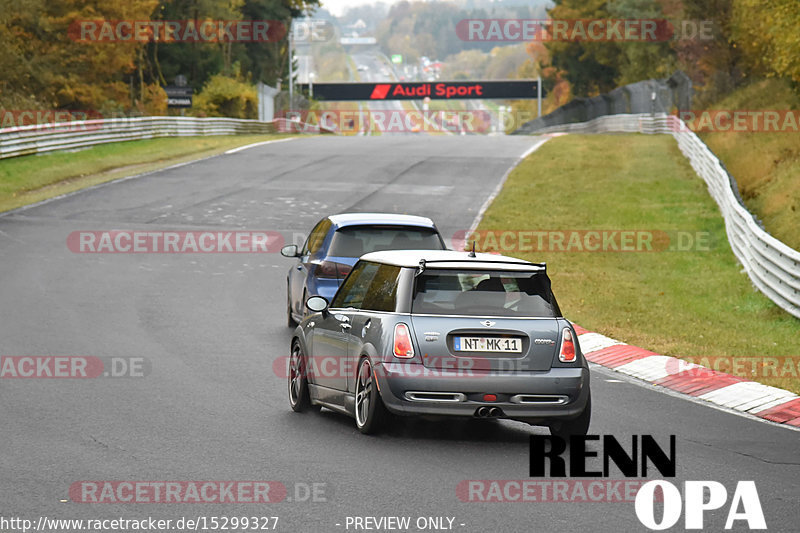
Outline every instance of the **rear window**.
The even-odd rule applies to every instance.
[[[478,271],[427,270],[416,277],[412,310],[416,314],[450,314],[474,316],[511,316],[550,317],[562,316],[550,288],[550,281],[546,273],[540,272]]]
[[[423,228],[400,226],[352,226],[337,230],[334,235],[328,252],[328,256],[351,257],[359,257],[364,254],[376,251],[410,249],[439,250],[443,249],[442,241],[435,230]]]

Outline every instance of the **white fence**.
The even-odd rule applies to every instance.
[[[686,156],[697,173],[707,184],[709,192],[719,206],[725,222],[728,239],[734,253],[741,263],[755,286],[779,306],[796,317],[800,318],[800,253],[768,234],[742,204],[729,176],[719,160],[703,142],[677,117],[664,114],[623,114],[603,116],[587,122],[552,126],[537,130],[534,134],[560,132],[589,133],[618,132],[667,133],[675,138],[682,153]]]
[[[0,159],[22,155],[41,153],[57,150],[82,148],[104,143],[155,138],[161,137],[217,135],[252,134],[271,133],[277,131],[274,123],[252,120],[225,118],[165,117],[138,117],[136,118],[115,118],[24,126],[0,129]]]

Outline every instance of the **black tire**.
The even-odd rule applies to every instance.
[[[319,406],[311,403],[307,378],[307,367],[305,355],[299,342],[294,342],[292,346],[292,351],[289,362],[288,383],[289,402],[293,411],[297,412],[301,412],[313,410],[319,410]]]
[[[359,363],[356,381],[355,415],[356,425],[360,432],[364,434],[373,434],[379,431],[383,426],[387,417],[387,412],[375,383],[375,377],[372,366],[368,358],[364,356]]]
[[[568,440],[571,435],[586,435],[590,426],[591,416],[591,396],[587,401],[585,409],[577,418],[556,422],[550,425],[551,434],[562,438]]]
[[[293,318],[292,314],[291,301],[290,290],[287,284],[287,326],[291,328],[295,328],[298,324]]]

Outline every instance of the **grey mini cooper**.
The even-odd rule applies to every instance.
[[[371,434],[394,415],[408,415],[508,419],[549,426],[553,434],[564,436],[587,433],[591,414],[589,371],[572,325],[562,315],[551,289],[545,265],[498,255],[450,251],[406,250],[369,253],[362,256],[331,300],[312,295],[305,303],[311,312],[295,329],[291,343],[288,389],[291,409],[299,411],[324,407],[354,417],[359,431]]]

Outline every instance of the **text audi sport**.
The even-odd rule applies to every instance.
[[[359,429],[366,434],[377,430],[390,414],[514,419],[537,425],[548,425],[555,435],[586,434],[591,414],[589,371],[571,324],[562,315],[551,289],[545,266],[499,255],[447,251],[405,250],[368,253],[361,257],[330,302],[316,295],[305,302],[312,313],[301,322],[292,336],[289,376],[289,402],[295,411],[322,406],[353,416]],[[337,360],[335,372],[320,371],[319,360]]]

